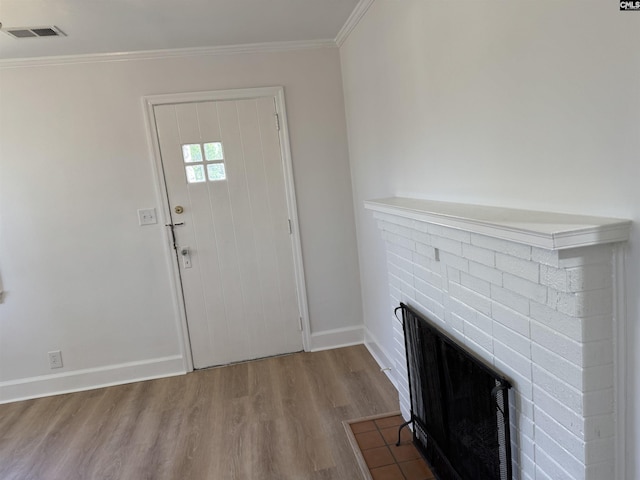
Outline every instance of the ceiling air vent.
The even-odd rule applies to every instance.
[[[2,31],[11,36],[18,39],[31,38],[61,36],[66,36],[66,34],[56,26],[42,26],[40,27],[8,27],[2,28]]]

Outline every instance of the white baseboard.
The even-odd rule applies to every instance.
[[[186,373],[185,365],[182,356],[177,355],[147,360],[66,372],[4,382],[0,382],[0,404],[54,395],[76,392],[158,378],[178,375]]]
[[[395,380],[395,363],[392,358],[384,348],[380,344],[371,332],[365,327],[364,338],[364,343],[367,348],[380,367],[382,372],[384,372],[395,387],[397,388]]]
[[[360,344],[364,342],[364,326],[355,326],[318,332],[310,334],[310,351],[318,351]]]

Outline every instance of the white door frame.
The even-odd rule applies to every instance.
[[[161,212],[160,219],[164,225],[171,222],[170,207],[164,175],[154,110],[155,106],[169,104],[192,103],[227,100],[237,100],[268,97],[274,97],[280,126],[279,133],[281,156],[283,163],[288,214],[291,221],[293,258],[299,313],[301,320],[303,347],[305,351],[310,351],[310,328],[304,271],[291,156],[283,86],[269,87],[169,94],[145,96],[143,102],[149,147],[156,184],[156,193]],[[176,315],[176,321],[183,358],[185,371],[193,371],[193,363],[189,338],[184,296],[180,279],[178,259],[171,245],[171,234],[168,228],[165,233],[167,237],[165,250],[172,274],[170,280],[174,293],[174,304]]]

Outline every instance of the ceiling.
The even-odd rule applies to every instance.
[[[16,39],[0,32],[0,59],[11,59],[68,55],[114,53],[169,49],[226,46],[273,42],[303,42],[334,39],[357,4],[359,0],[0,0],[0,21],[4,28],[49,26],[54,25],[66,33],[67,37],[51,37]]]

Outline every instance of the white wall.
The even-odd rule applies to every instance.
[[[196,56],[9,68],[0,68],[0,276],[6,295],[0,311],[0,399],[120,381],[138,377],[178,373],[183,367],[169,267],[165,228],[161,225],[138,227],[137,208],[159,207],[147,139],[141,97],[153,94],[279,85],[285,86],[312,334],[361,324],[361,305],[339,56],[337,47],[275,53]],[[62,349],[64,370],[49,370],[47,351]]]
[[[376,0],[341,49],[341,56],[360,261],[365,326],[382,351],[392,351],[392,335],[383,242],[370,212],[363,209],[363,200],[394,195],[574,213],[628,218],[635,221],[627,259],[628,361],[629,371],[627,479],[640,478],[640,347],[640,243],[640,52],[640,13],[619,12],[617,2],[565,0],[509,1],[482,1]]]

